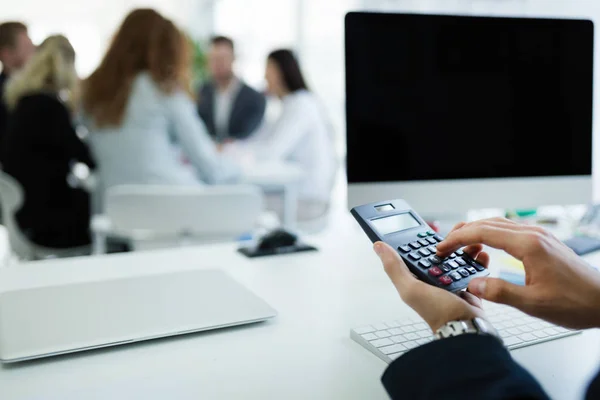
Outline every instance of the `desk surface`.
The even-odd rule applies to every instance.
[[[370,242],[350,219],[341,221],[335,230],[312,240],[322,251],[254,260],[245,259],[234,251],[235,245],[219,245],[82,259],[58,260],[0,269],[0,290],[25,284],[29,285],[42,284],[67,277],[72,280],[156,272],[175,269],[222,267],[279,311],[279,316],[268,323],[146,342],[0,367],[0,398],[5,400],[20,399],[219,399],[240,398],[263,399],[387,399],[379,380],[387,365],[349,339],[349,329],[362,324],[397,318],[404,315],[415,315],[399,299],[371,250]],[[581,335],[514,351],[513,356],[534,374],[554,399],[582,399],[582,392],[600,360],[600,332],[589,331]],[[23,268],[35,269],[34,280],[22,281]]]

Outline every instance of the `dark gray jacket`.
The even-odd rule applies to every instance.
[[[229,119],[227,138],[241,139],[246,138],[252,134],[259,126],[262,122],[266,106],[266,97],[241,81],[241,87],[233,103],[231,113]],[[208,82],[200,88],[198,107],[198,111],[212,137],[216,137],[216,130],[214,120],[215,86],[213,82]],[[220,141],[225,138],[219,138]]]

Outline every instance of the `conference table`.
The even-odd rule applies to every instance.
[[[75,280],[102,279],[112,275],[129,276],[159,273],[169,270],[220,268],[265,300],[279,312],[278,316],[270,321],[246,326],[162,339],[9,365],[0,366],[0,399],[271,399],[383,399],[388,398],[379,380],[387,365],[350,339],[349,330],[357,326],[415,315],[399,298],[386,276],[366,237],[350,218],[338,218],[333,229],[306,239],[320,251],[254,259],[248,259],[237,253],[235,243],[92,257],[41,261],[0,269],[0,291],[18,287],[20,280],[16,277],[27,275],[27,285],[46,284],[64,279]],[[581,399],[584,388],[600,363],[600,331],[591,330],[578,335],[513,351],[512,355],[534,375],[554,399]],[[438,379],[451,379],[451,371],[423,371]],[[587,257],[593,262],[600,262],[600,253]]]

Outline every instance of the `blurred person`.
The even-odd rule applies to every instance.
[[[83,97],[84,117],[91,131],[90,140],[93,152],[98,162],[100,182],[106,188],[121,184],[160,184],[175,185],[218,184],[237,180],[240,170],[236,164],[221,157],[198,114],[190,92],[190,47],[184,35],[173,23],[152,9],[136,9],[127,16],[118,30],[100,65],[83,84]]]
[[[3,98],[4,88],[9,77],[23,67],[36,49],[28,35],[27,26],[20,22],[5,22],[0,24],[0,62],[2,65],[2,71],[0,74],[0,149],[2,140],[4,136],[8,119],[8,110]]]
[[[2,151],[2,159],[4,171],[15,178],[24,188],[24,204],[15,217],[21,229],[34,243],[53,248],[65,248],[89,244],[90,198],[84,190],[69,186],[67,179],[75,162],[81,162],[93,169],[95,165],[85,144],[78,138],[72,121],[75,107],[79,100],[79,82],[75,69],[75,52],[69,41],[62,34],[48,37],[24,68],[13,76],[6,86],[5,99],[10,112],[8,126]]]
[[[206,124],[210,134],[214,137],[217,142],[224,142],[230,140],[247,138],[258,128],[264,117],[266,106],[266,97],[245,84],[240,78],[236,77],[233,71],[233,64],[235,60],[234,44],[231,39],[223,36],[216,36],[211,41],[211,46],[208,55],[208,66],[211,80],[201,87],[198,100],[198,112]]]
[[[242,152],[241,159],[245,158],[250,163],[288,162],[298,165],[302,170],[304,176],[299,188],[298,221],[309,220],[323,216],[328,211],[336,167],[336,158],[333,142],[333,132],[315,95],[309,91],[297,60],[292,51],[283,49],[274,51],[268,56],[265,76],[270,94],[279,98],[282,103],[281,113],[272,126],[266,126],[245,144],[245,148],[240,147]],[[267,207],[281,216],[283,208],[282,199],[270,195],[267,199]],[[225,152],[236,153],[235,144],[225,148]]]
[[[471,323],[475,318],[486,319],[481,299],[508,305],[533,316],[564,327],[577,329],[600,328],[600,274],[558,239],[539,227],[518,224],[503,217],[458,224],[437,247],[437,255],[442,258],[463,247],[465,252],[487,268],[490,256],[482,250],[484,245],[499,249],[522,261],[526,272],[526,286],[519,286],[497,278],[476,278],[469,282],[468,291],[455,294],[420,281],[411,273],[395,249],[382,242],[374,243],[374,250],[379,256],[385,270],[402,299],[422,317],[434,333],[456,321]],[[389,365],[381,379],[391,399],[550,399],[539,383],[525,369],[515,362],[499,337],[491,333],[454,333],[452,337],[443,336],[405,353]],[[600,373],[591,381],[585,399],[600,399]],[[451,386],[445,380],[433,379],[422,371],[453,371]]]

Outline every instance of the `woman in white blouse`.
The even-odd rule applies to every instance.
[[[258,162],[273,161],[291,162],[301,167],[304,173],[304,178],[299,191],[298,220],[307,220],[319,217],[328,210],[336,166],[336,159],[333,144],[332,132],[316,97],[308,89],[298,63],[292,52],[286,49],[273,51],[268,57],[265,76],[270,94],[278,97],[282,102],[281,114],[275,124],[258,133],[251,146],[254,157]],[[275,204],[274,209],[280,208]]]

